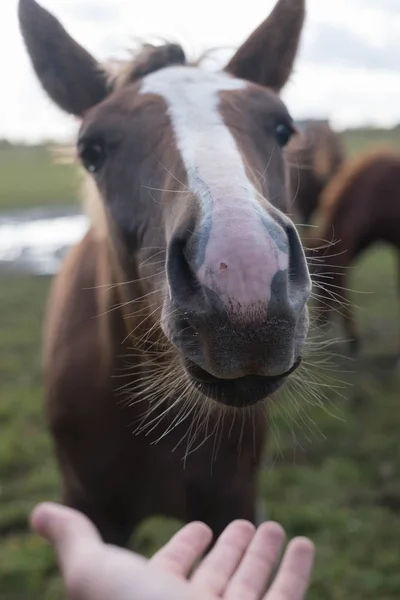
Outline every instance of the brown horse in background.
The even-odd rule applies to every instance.
[[[298,366],[308,331],[308,301],[311,283],[304,252],[293,222],[287,216],[289,202],[283,150],[296,129],[279,93],[292,71],[305,15],[304,0],[279,0],[270,16],[235,53],[223,71],[212,73],[188,63],[180,45],[146,46],[135,59],[106,68],[75,42],[56,19],[33,0],[19,0],[19,23],[35,71],[45,91],[59,107],[81,120],[76,151],[85,170],[85,198],[91,227],[81,242],[73,248],[53,284],[45,328],[45,382],[47,414],[62,476],[63,502],[86,513],[109,543],[126,544],[135,526],[148,515],[163,514],[183,520],[203,520],[218,534],[236,517],[254,521],[257,476],[267,429],[265,414],[270,396],[282,386]]]
[[[340,135],[333,130],[328,121],[307,120],[295,123],[300,133],[293,137],[288,145],[286,154],[289,167],[292,204],[291,209],[296,220],[302,224],[308,225],[317,209],[322,191],[345,162],[345,152]]]
[[[319,211],[316,216],[316,227],[303,242],[309,248],[311,269],[313,280],[321,289],[321,295],[316,297],[316,311],[321,322],[326,322],[330,312],[339,302],[345,331],[352,353],[356,353],[360,346],[360,337],[356,325],[354,311],[348,297],[348,290],[349,267],[361,253],[376,242],[385,242],[400,249],[400,155],[391,150],[374,150],[349,161],[335,176],[322,194]]]

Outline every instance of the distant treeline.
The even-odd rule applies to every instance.
[[[342,130],[338,130],[339,133],[345,137],[351,136],[371,138],[372,137],[376,139],[382,138],[383,140],[387,140],[391,138],[397,139],[400,134],[400,123],[391,128],[387,128],[371,126],[367,126],[352,128],[347,128]],[[42,142],[33,144],[26,142],[13,142],[7,139],[0,139],[0,150],[13,148],[15,149],[31,147],[32,148],[36,147],[41,148],[49,148],[60,143],[60,141],[48,139]]]
[[[385,140],[392,137],[397,138],[400,134],[400,123],[394,127],[375,127],[372,125],[366,125],[362,127],[349,127],[345,129],[336,130],[345,137],[349,136],[364,137],[372,137],[376,139],[382,138]],[[26,148],[44,148],[42,147],[49,148],[60,143],[59,141],[50,139],[44,140],[38,143],[32,144],[28,142],[13,142],[4,138],[0,138],[0,150]],[[309,119],[305,119],[307,122]]]
[[[16,150],[20,149],[39,148],[49,148],[60,143],[56,140],[45,140],[41,142],[37,143],[33,143],[18,141],[20,142],[13,142],[9,140],[4,138],[0,138],[0,150],[16,149]]]

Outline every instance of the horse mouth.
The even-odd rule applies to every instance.
[[[202,394],[210,399],[230,407],[241,408],[251,406],[267,398],[282,386],[290,374],[294,372],[299,366],[301,362],[301,357],[299,356],[291,368],[285,373],[275,376],[254,376],[250,375],[234,379],[221,379],[210,374],[189,359],[185,359],[185,369],[193,386],[199,390]]]

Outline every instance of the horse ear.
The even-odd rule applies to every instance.
[[[108,92],[108,87],[106,74],[95,59],[70,36],[57,19],[34,0],[19,0],[18,13],[20,27],[23,38],[35,72],[42,86],[52,100],[66,112],[81,117],[85,111],[104,99]]]
[[[237,51],[224,69],[237,77],[272,88],[278,93],[286,83],[292,71],[297,52],[305,16],[305,0],[278,0],[271,14],[250,36]]]

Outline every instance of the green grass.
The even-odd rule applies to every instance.
[[[352,385],[344,390],[345,399],[338,397],[333,390],[325,389],[331,403],[325,405],[327,410],[302,403],[307,415],[297,413],[287,401],[276,415],[267,454],[267,463],[261,478],[261,490],[270,517],[283,523],[289,535],[309,535],[317,544],[318,560],[309,600],[394,600],[400,597],[400,575],[398,553],[400,534],[400,445],[397,440],[400,427],[400,379],[394,372],[391,362],[399,344],[398,305],[394,282],[395,264],[393,253],[384,248],[377,248],[364,257],[354,269],[350,285],[369,294],[353,294],[352,299],[362,307],[359,316],[365,342],[364,354],[357,365],[338,358],[338,369],[350,369],[356,373],[327,373]],[[53,555],[46,544],[30,533],[27,527],[27,517],[32,507],[42,499],[58,499],[58,476],[43,419],[40,360],[39,354],[43,310],[50,280],[46,278],[13,277],[3,275],[0,280],[0,563],[1,599],[55,600],[63,597]],[[143,524],[135,538],[135,546],[148,556],[178,527],[177,523],[155,518]],[[318,378],[328,374],[318,370]]]
[[[12,145],[0,141],[0,211],[4,211],[36,207],[67,207],[76,205],[78,201],[78,171],[74,165],[54,164],[49,147],[44,145],[32,146],[22,146]]]
[[[42,414],[41,372],[40,351],[41,322],[48,285],[47,278],[14,278],[3,276],[0,282],[0,482],[1,489],[0,502],[0,598],[39,598],[41,592],[47,585],[47,573],[53,565],[53,556],[45,544],[27,532],[27,516],[35,503],[44,498],[57,499],[57,474],[52,456],[51,446],[46,432]]]
[[[361,129],[350,129],[343,132],[344,143],[349,156],[353,156],[362,152],[371,150],[378,145],[390,148],[396,151],[400,152],[400,124],[397,127],[390,129],[360,128]]]

